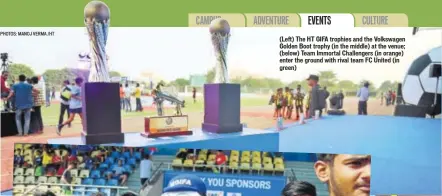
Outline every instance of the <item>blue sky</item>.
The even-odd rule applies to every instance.
[[[231,76],[242,75],[251,75],[271,77],[278,77],[287,82],[304,79],[310,74],[325,70],[334,70],[340,79],[347,79],[357,82],[363,79],[368,79],[378,85],[385,80],[395,80],[402,81],[407,68],[415,58],[442,44],[442,31],[424,31],[415,36],[411,35],[411,28],[341,28],[322,30],[318,29],[290,28],[232,28],[228,54],[228,64]],[[181,77],[187,77],[192,74],[203,74],[215,64],[215,60],[208,30],[207,28],[110,28],[107,50],[111,68],[133,78],[137,77],[143,72],[151,72],[165,80],[171,80]],[[351,37],[370,36],[403,37],[407,39],[405,55],[400,64],[319,64],[298,65],[298,71],[279,71],[279,36],[303,36],[344,36]],[[42,73],[47,69],[78,66],[77,57],[79,52],[89,51],[88,40],[85,28],[0,28],[0,31],[54,31],[56,36],[48,37],[38,37],[34,36],[24,37],[0,37],[0,52],[9,52],[11,61],[30,65],[38,73]]]

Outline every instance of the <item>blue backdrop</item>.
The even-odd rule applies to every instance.
[[[195,175],[199,177],[205,182],[208,192],[208,196],[212,195],[233,196],[244,196],[248,195],[259,196],[264,196],[279,195],[284,187],[286,183],[286,178],[282,176],[266,176],[244,175],[216,174],[210,173],[190,172],[186,172],[166,171],[164,174],[164,182],[163,186],[165,188],[170,180],[174,177],[181,174],[188,174]]]

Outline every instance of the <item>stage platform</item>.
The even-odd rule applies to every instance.
[[[199,129],[193,129],[195,135],[153,139],[144,138],[138,133],[131,133],[125,134],[125,144],[108,144],[106,145],[140,147],[149,146],[173,148],[189,148],[234,150],[255,150],[275,152],[293,152],[351,154],[372,154],[372,161],[371,194],[427,194],[438,195],[442,194],[441,185],[441,163],[442,159],[441,132],[441,119],[429,119],[405,117],[383,116],[349,116],[327,116],[319,120],[310,121],[303,125],[292,124],[282,131],[271,130],[258,130],[247,128],[241,133],[234,133],[221,135],[204,133]],[[51,144],[67,144],[82,145],[81,137],[54,139],[47,140]],[[426,185],[421,186],[422,182]]]

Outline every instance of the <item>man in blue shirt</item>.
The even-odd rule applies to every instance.
[[[57,134],[60,135],[61,133],[62,128],[66,125],[71,124],[74,119],[76,114],[80,116],[81,121],[83,120],[82,111],[82,109],[81,88],[83,83],[83,79],[81,77],[77,77],[75,80],[75,85],[74,85],[70,87],[71,91],[71,97],[69,101],[69,119],[65,122],[61,124],[58,125],[57,130]]]
[[[357,97],[359,97],[358,108],[358,115],[367,115],[367,102],[369,98],[369,91],[368,86],[369,88],[369,83],[367,82],[365,82],[362,88],[361,87],[357,93]]]
[[[23,135],[27,136],[29,131],[31,116],[31,110],[33,106],[34,99],[33,94],[37,94],[38,90],[34,89],[32,85],[26,83],[26,75],[19,75],[19,83],[13,85],[11,90],[7,98],[4,99],[9,100],[14,96],[15,101],[16,113],[15,117],[16,119],[16,123],[19,136]],[[22,114],[24,114],[24,129],[22,126]]]

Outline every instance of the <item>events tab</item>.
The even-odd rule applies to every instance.
[[[228,21],[230,26],[233,27],[244,27],[246,26],[246,22],[245,18],[243,14],[232,14],[212,13],[190,13],[188,16],[188,23],[189,27],[208,27],[212,21],[218,18],[222,18]]]
[[[247,21],[247,27],[300,27],[300,19],[299,15],[291,13],[285,14],[277,13],[279,14],[263,13],[247,13],[249,14],[245,14]]]
[[[357,13],[359,14],[353,14],[355,21],[355,26],[358,27],[408,27],[408,16],[405,14],[381,14],[377,13],[375,14],[365,13],[367,14],[361,13]]]
[[[353,14],[300,14],[301,20],[301,26],[304,28],[319,28],[334,27],[332,28],[341,27],[354,27],[354,19],[352,15]]]

